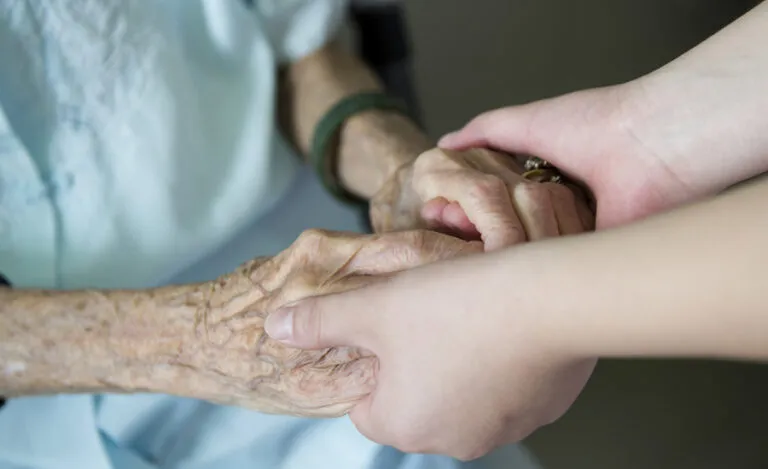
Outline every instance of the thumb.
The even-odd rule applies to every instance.
[[[620,99],[621,90],[616,87],[607,87],[576,92],[527,104],[497,109],[479,115],[462,128],[441,138],[438,145],[446,149],[461,150],[474,147],[485,147],[507,152],[539,156],[568,171],[584,167],[585,161],[581,161],[591,153],[585,149],[594,147],[596,142],[606,137],[617,119],[617,103]]]
[[[445,135],[438,141],[438,146],[445,149],[458,150],[480,147],[491,148],[511,153],[541,153],[540,142],[542,134],[547,134],[546,130],[534,125],[546,102],[541,101],[523,105],[502,108],[489,111],[477,116],[459,130]]]
[[[362,346],[360,335],[367,329],[366,320],[372,316],[367,313],[366,303],[361,289],[342,293],[313,297],[282,307],[269,315],[264,324],[265,332],[273,339],[290,346],[306,349],[317,349],[336,346]],[[372,303],[368,300],[367,307]]]

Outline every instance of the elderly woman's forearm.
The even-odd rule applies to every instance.
[[[184,378],[189,372],[184,356],[194,342],[194,308],[190,304],[195,287],[174,288],[143,291],[52,291],[3,289],[0,293],[0,366],[4,371],[0,376],[0,394],[7,396],[56,393],[157,391]]]
[[[170,286],[142,291],[112,291],[106,290],[59,292],[0,289],[0,396],[86,392],[154,392],[196,398],[265,412],[318,417],[334,417],[345,413],[374,389],[377,358],[368,351],[353,347],[336,347],[317,350],[298,350],[271,339],[264,332],[265,317],[271,312],[307,297],[344,292],[370,284],[395,272],[436,261],[481,251],[481,245],[427,230],[370,235],[307,230],[291,246],[274,257],[250,260],[231,273],[202,284]]]
[[[122,393],[151,392],[191,397],[229,405],[237,405],[264,412],[316,416],[337,416],[362,394],[366,360],[357,351],[350,349],[310,352],[289,349],[269,340],[262,327],[269,305],[289,301],[291,294],[310,294],[313,290],[311,282],[321,283],[323,269],[302,264],[295,247],[274,258],[252,260],[233,273],[210,282],[134,291],[103,290],[79,291],[0,290],[0,396],[8,397],[47,394],[96,392]],[[296,271],[300,273],[301,284],[293,281]],[[327,259],[333,267],[338,259]]]
[[[360,92],[381,90],[382,86],[372,71],[360,61],[334,43],[289,66],[282,76],[280,104],[282,126],[293,141],[304,154],[309,154],[312,136],[317,125],[328,110],[345,97]],[[353,193],[366,198],[372,196],[399,167],[413,160],[422,152],[433,146],[433,142],[408,118],[396,112],[375,110],[360,113],[348,119],[341,130],[338,152],[338,175],[343,185]]]

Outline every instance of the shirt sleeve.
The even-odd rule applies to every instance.
[[[277,54],[278,58],[281,62],[289,62],[298,60],[323,46],[337,34],[343,23],[348,4],[348,0],[253,0],[253,7]]]

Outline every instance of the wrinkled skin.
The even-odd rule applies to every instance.
[[[411,164],[403,166],[376,195],[371,203],[371,218],[376,232],[385,232],[419,228],[426,228],[448,233],[469,240],[483,240],[487,251],[523,242],[591,230],[594,226],[594,219],[583,191],[572,185],[534,182],[521,178],[522,168],[512,156],[484,149],[454,151],[435,148],[422,154]]]
[[[396,272],[448,258],[482,251],[481,245],[430,231],[415,231],[370,235],[310,230],[303,233],[289,248],[272,258],[255,259],[219,279],[197,284],[173,285],[147,290],[91,290],[53,291],[0,288],[0,368],[15,370],[0,376],[0,395],[11,397],[46,394],[106,392],[119,393],[150,392],[184,396],[271,413],[319,417],[341,416],[373,389],[378,362],[368,351],[345,347],[303,352],[271,340],[263,331],[266,316],[284,305],[307,297],[348,291],[375,281],[385,281]]]
[[[263,330],[263,320],[267,313],[292,302],[312,296],[342,292],[366,285],[396,272],[452,257],[481,252],[483,247],[478,242],[466,242],[447,235],[423,230],[374,235],[363,235],[315,230],[306,231],[290,248],[270,259],[251,261],[215,283],[215,291],[207,296],[208,309],[197,320],[197,335],[207,337],[206,343],[191,360],[195,362],[217,363],[219,388],[207,399],[235,404],[266,412],[319,417],[330,417],[344,414],[360,399],[369,393],[375,384],[376,360],[367,351],[348,348],[336,348],[312,351],[303,351],[286,347],[267,337]],[[255,359],[258,366],[248,367],[243,364]]]
[[[256,259],[211,285],[212,291],[204,296],[207,306],[204,318],[198,318],[197,336],[209,338],[200,351],[206,363],[215,364],[218,373],[216,390],[206,399],[236,404],[262,411],[309,416],[326,417],[344,414],[374,389],[378,361],[372,354],[364,350],[344,347],[312,351],[303,351],[287,347],[267,337],[263,329],[266,315],[286,305],[308,297],[342,292],[380,281],[397,272],[453,257],[482,252],[492,242],[498,248],[524,241],[581,232],[593,227],[593,219],[584,200],[563,185],[536,183],[521,179],[519,166],[511,157],[486,150],[453,152],[436,149],[423,153],[414,164],[403,167],[373,200],[371,212],[376,231],[385,234],[363,235],[313,230],[305,232],[290,248],[270,259]],[[452,210],[457,222],[451,225],[441,224],[440,216]],[[422,229],[407,231],[417,227],[437,229],[451,235]]]
[[[527,181],[520,176],[520,167],[512,157],[483,149],[455,152],[434,149],[424,153],[411,165],[404,166],[376,196],[371,205],[371,215],[375,230],[385,234],[364,236],[313,230],[306,232],[287,250],[249,272],[249,267],[234,276],[244,276],[264,289],[266,295],[255,305],[259,311],[272,312],[285,305],[312,296],[342,292],[372,283],[395,272],[453,257],[488,250],[488,241],[498,244],[497,248],[523,241],[583,232],[593,228],[594,220],[583,193],[577,187]],[[277,382],[266,382],[257,393],[271,395],[284,402],[272,402],[281,412],[305,415],[337,415],[345,412],[373,389],[376,359],[365,351],[345,348],[316,351],[299,351],[287,348],[263,335],[263,350],[273,357],[278,357],[284,378]],[[452,226],[443,225],[429,214],[439,208],[446,212],[457,206],[456,201],[468,210],[458,210],[465,218]],[[510,224],[510,211],[493,203],[493,199],[506,199],[519,226]],[[422,229],[407,231],[416,228],[438,229],[450,235]]]
[[[279,344],[264,333],[266,315],[288,304],[308,297],[338,293],[385,280],[394,273],[437,261],[488,250],[488,240],[504,241],[501,231],[531,239],[582,231],[582,225],[563,225],[564,219],[579,220],[573,196],[562,186],[521,181],[510,158],[484,151],[446,153],[435,149],[420,156],[415,165],[404,168],[372,204],[377,229],[389,233],[369,235],[309,230],[278,256],[252,260],[231,273],[209,282],[136,291],[89,291],[55,292],[3,291],[2,316],[6,337],[4,355],[28,364],[24,375],[0,382],[0,391],[12,396],[66,392],[157,392],[192,397],[266,412],[321,417],[343,415],[374,389],[378,360],[366,350],[344,347],[306,352]],[[426,230],[398,231],[422,224],[434,228],[434,220],[424,216],[428,204],[442,203],[440,195],[455,195],[467,208],[467,215],[482,232],[483,243],[460,227],[436,226],[454,236]],[[512,196],[522,227],[508,225],[509,212],[494,212],[493,200],[505,199],[511,204]],[[82,360],[81,350],[89,350],[89,360]],[[44,345],[48,343],[63,344],[55,350]],[[566,197],[552,197],[553,190]],[[460,191],[469,187],[468,197]],[[28,335],[30,330],[46,332]],[[54,317],[57,327],[49,326]]]

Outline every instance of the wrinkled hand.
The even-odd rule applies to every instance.
[[[492,148],[511,153],[536,155],[552,163],[568,175],[589,187],[597,202],[597,228],[602,229],[637,220],[716,193],[737,182],[766,170],[768,160],[763,157],[768,146],[768,134],[764,131],[766,119],[755,100],[764,100],[764,93],[753,88],[762,82],[737,68],[745,59],[727,53],[734,63],[708,63],[697,67],[675,62],[661,71],[621,85],[581,91],[524,105],[502,108],[479,115],[458,131],[444,136],[439,143],[440,147],[458,150],[480,147]]]
[[[320,417],[341,416],[373,389],[376,360],[368,351],[351,347],[336,347],[323,350],[303,351],[288,347],[268,338],[262,331],[267,312],[311,296],[342,292],[357,288],[400,271],[444,259],[483,251],[480,243],[463,241],[453,237],[429,231],[414,231],[362,236],[358,234],[310,230],[303,233],[289,248],[271,259],[257,259],[214,281],[198,285],[172,287],[169,292],[176,297],[172,302],[199,307],[194,324],[195,335],[200,341],[180,352],[175,359],[185,373],[193,370],[191,388],[182,391],[193,396],[231,405],[235,404],[264,412]]]
[[[453,151],[436,148],[421,154],[413,163],[400,169],[371,202],[371,217],[376,232],[386,232],[422,227],[454,235],[466,240],[482,240],[486,250],[494,250],[502,247],[543,238],[578,233],[592,228],[593,218],[580,191],[559,184],[531,182],[520,177],[521,169],[513,157],[483,149]]]
[[[640,111],[635,103],[637,91],[633,86],[625,85],[578,92],[521,106],[514,106],[490,111],[477,116],[459,131],[446,135],[440,141],[441,147],[457,150],[479,147],[495,148],[512,153],[532,154],[547,160],[574,179],[580,181],[589,187],[597,200],[597,228],[609,227],[637,219],[675,205],[688,198],[687,189],[665,165],[663,160],[639,139],[630,122]]]
[[[311,349],[350,343],[373,352],[379,359],[376,390],[352,410],[350,416],[360,431],[374,441],[408,452],[447,454],[462,459],[474,459],[501,445],[521,440],[539,427],[552,422],[563,414],[581,391],[595,365],[595,360],[567,356],[542,336],[539,321],[548,303],[547,290],[536,284],[538,266],[533,258],[514,260],[506,258],[517,249],[495,254],[480,254],[411,270],[351,292],[308,299],[268,316],[267,329],[272,336],[293,345]],[[505,266],[503,272],[494,271],[500,264]]]

